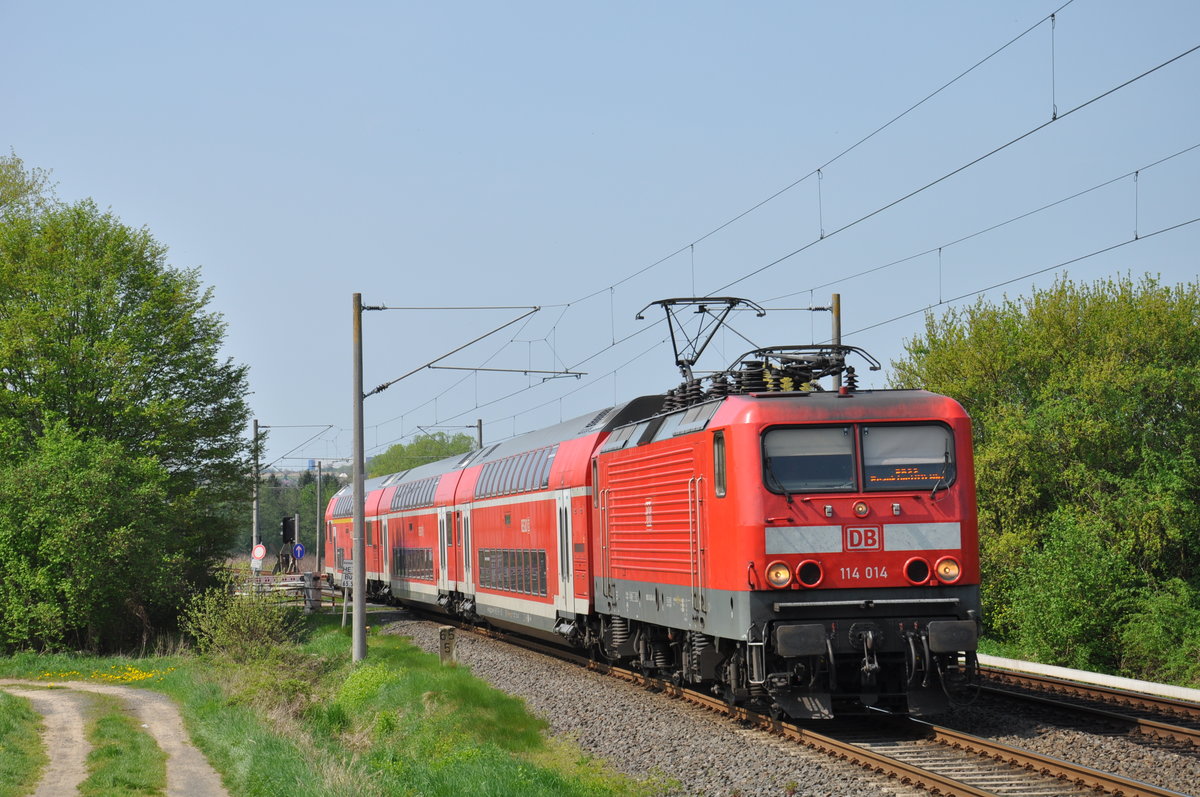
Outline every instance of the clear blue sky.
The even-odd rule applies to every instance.
[[[1079,110],[1069,111],[1200,43],[1200,3],[1076,0],[1048,19],[1063,2],[662,3],[460,2],[261,3],[45,2],[0,0],[1,147],[52,173],[62,200],[90,197],[170,247],[172,265],[199,268],[227,325],[226,353],[249,366],[255,416],[272,427],[269,456],[333,459],[350,454],[351,295],[392,306],[541,305],[532,319],[444,361],[453,366],[586,370],[582,380],[424,370],[366,402],[368,455],[419,429],[483,423],[493,441],[678,383],[664,327],[633,316],[653,299],[720,292],[779,308],[827,304],[834,290],[842,295],[846,339],[890,363],[922,325],[924,308],[1012,280],[984,295],[994,300],[1050,285],[1068,260],[1200,217],[1200,149],[984,235],[954,241],[1200,144],[1200,51]],[[517,316],[517,311],[367,313],[364,319],[367,387],[392,379]],[[1197,278],[1200,223],[1073,263],[1066,269],[1076,281],[1150,272],[1171,283]],[[777,309],[761,319],[740,315],[733,326],[758,346],[826,339],[829,316]],[[1035,29],[859,147],[720,232],[706,234],[818,168],[1036,24]],[[993,156],[852,227],[845,226],[1045,123],[1056,105],[1061,118]],[[718,336],[699,368],[720,368],[750,346],[732,333]],[[939,247],[937,251],[864,276],[853,275]],[[750,277],[742,278],[821,237],[826,239]]]

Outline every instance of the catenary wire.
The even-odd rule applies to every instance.
[[[834,234],[845,230],[863,221],[872,216],[876,215],[901,202],[921,192],[954,175],[964,170],[986,158],[1010,146],[1025,138],[1050,124],[1051,123],[1046,123],[1035,128],[1005,144],[968,163],[928,184],[888,204],[857,220],[834,231],[834,232],[827,235],[824,237],[829,237]],[[1127,86],[1145,77],[1177,60],[1186,56],[1190,54],[1196,50],[1196,49],[1200,49],[1200,46],[1194,47],[1155,67],[1115,87],[1075,107],[1058,117],[1056,118],[1064,118],[1064,117],[1082,109]],[[562,305],[546,305],[549,306],[556,306],[563,307],[563,315],[566,311],[571,305],[583,300],[592,296],[597,295],[605,290],[611,290],[611,288],[621,284],[627,281],[633,277],[638,275],[654,265],[656,265],[678,254],[688,247],[684,247],[679,250],[665,258],[639,271],[614,284],[614,286],[610,286],[602,290],[581,298],[573,302]],[[797,254],[812,245],[811,243],[783,257],[756,270],[751,272],[721,288],[717,289],[714,293],[722,291],[727,288],[753,276],[788,258]],[[614,341],[611,345],[605,347],[599,351],[592,355],[580,361],[580,365],[581,364],[590,360],[610,349],[648,330],[648,328],[644,328],[630,335],[625,337],[618,341]],[[700,238],[696,242],[701,241],[718,231],[739,218],[740,218],[746,214],[744,213],[736,217],[720,227],[716,228]],[[530,386],[514,392],[509,395],[488,403],[480,406],[487,406],[505,398],[508,398],[530,389],[535,386]],[[852,147],[840,154],[836,157],[840,157],[848,152],[854,148]],[[884,125],[883,127],[871,134],[872,135],[883,130],[888,125]],[[1066,7],[1069,3],[1059,8],[1058,10],[1061,10]],[[995,53],[991,54],[994,55],[1004,49],[1003,47]],[[935,95],[930,94],[926,99],[926,100]],[[564,395],[569,395],[576,391],[572,391]],[[1039,25],[1046,20],[1044,19],[1038,23]],[[967,70],[969,71],[963,73],[963,75],[968,73],[972,70]],[[981,234],[986,231],[982,231],[975,234]],[[761,204],[755,206],[756,208],[761,206],[762,202]],[[921,100],[923,104],[925,100]],[[917,106],[913,106],[914,110]],[[460,417],[458,416],[450,416],[453,417]],[[959,239],[960,241],[966,239]],[[689,246],[693,245],[695,242],[693,244],[689,244]],[[560,320],[562,316],[560,313]],[[1037,28],[1037,25],[1033,26]],[[1012,40],[1016,42],[1016,39]],[[955,81],[951,81],[952,84]],[[897,117],[898,120],[901,117]],[[1055,119],[1050,121],[1056,121]],[[764,201],[769,201],[770,197],[769,199]],[[906,317],[905,315],[900,317]],[[961,79],[962,75],[959,76]],[[1016,219],[1010,220],[1015,221]],[[1142,236],[1145,237],[1150,237],[1148,236]],[[579,367],[577,366],[571,366],[574,367]],[[922,103],[917,103],[919,105]],[[863,139],[864,141],[868,139]],[[833,161],[831,159],[830,163]],[[555,399],[556,401],[560,399]],[[554,403],[553,401],[549,403]],[[466,414],[465,412],[461,414]],[[949,84],[945,84],[948,86]],[[890,122],[887,124],[891,124]],[[608,374],[607,376],[612,374]],[[937,92],[933,93],[936,94]],[[870,136],[866,137],[869,138]],[[753,210],[754,208],[750,209]]]
[[[868,275],[923,257],[988,233],[1086,195],[1133,176],[1188,153],[1200,147],[1198,143],[1148,164],[1097,184],[1055,201],[945,243],[902,258],[802,290],[770,298],[763,302],[777,301],[835,285]]]
[[[960,295],[947,300],[942,304],[949,304],[1052,271],[1122,248],[1131,244],[1142,242],[1154,237],[1184,228],[1200,221],[1200,216],[1195,218],[1128,239],[1083,255],[1079,256],[972,291]],[[912,311],[872,324],[854,330],[845,334],[856,334],[881,327],[923,312],[927,312],[939,305],[928,305]]]
[[[902,196],[828,233],[822,238],[818,238],[712,291],[709,295],[722,293],[729,288],[755,276],[828,239],[888,210],[1003,151],[1055,123],[1166,67],[1200,49],[1200,45],[1196,45],[1166,61],[1096,96],[1052,119],[1036,126],[1005,143]]]
[[[794,181],[687,244],[610,285],[568,303],[576,304],[619,286],[677,256],[696,244],[702,242],[752,213],[833,164],[914,111],[1032,32],[1075,1],[1068,1],[980,60],[926,96],[825,162]]]
[[[694,246],[728,227],[806,180],[849,154],[964,78],[1026,36],[1072,4],[1075,0],[1068,0],[1052,12],[1037,21],[1015,36],[927,95],[806,174],[686,245],[616,282],[573,301],[560,305],[543,305],[563,308],[563,315],[573,305],[607,291],[611,293],[614,288],[677,256],[690,248],[694,253]],[[614,337],[609,346],[571,367],[575,368],[638,334],[634,334],[617,341]],[[400,417],[421,408],[417,407],[404,413]]]

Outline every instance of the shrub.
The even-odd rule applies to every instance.
[[[239,593],[233,578],[229,575],[220,583],[195,597],[187,606],[182,617],[182,629],[194,638],[199,649],[205,653],[240,658],[260,658],[278,647],[299,641],[305,628],[301,608],[280,603],[269,594],[250,591]]]
[[[1120,665],[1122,673],[1135,677],[1194,686],[1200,684],[1200,590],[1180,579],[1171,579],[1164,583],[1148,587],[1138,594],[1132,611],[1122,625],[1120,632],[1122,655]]]
[[[1012,603],[1007,618],[1021,648],[1039,660],[1084,669],[1115,668],[1120,620],[1128,605],[1135,579],[1135,571],[1116,547],[1107,543],[1104,525],[1058,513],[1051,522],[1044,547],[1029,554],[1012,588]]]

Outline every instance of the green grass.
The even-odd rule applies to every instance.
[[[124,710],[124,703],[116,697],[89,692],[88,697],[91,703],[90,719],[87,736],[93,747],[87,758],[89,776],[80,786],[79,793],[85,797],[117,797],[127,795],[154,795],[164,793],[166,785],[166,756],[150,735],[142,730],[139,722]]]
[[[321,795],[351,793],[358,795],[578,795],[649,794],[659,790],[605,770],[567,743],[547,741],[544,722],[528,714],[521,701],[483,684],[464,668],[443,667],[435,655],[424,653],[400,636],[370,634],[368,659],[356,666],[349,661],[350,631],[338,628],[339,617],[313,617],[308,642],[293,649],[278,649],[262,661],[236,663],[186,662],[159,686],[182,702],[194,741],[225,776],[227,786],[235,795]]]
[[[28,700],[0,691],[0,797],[11,797],[31,793],[48,759],[39,738],[41,718],[32,708]]]
[[[353,794],[359,797],[398,795],[596,795],[653,795],[669,787],[670,783],[634,781],[585,756],[571,742],[546,738],[546,724],[526,711],[523,702],[488,686],[463,667],[443,667],[436,655],[424,653],[402,637],[370,632],[368,658],[355,666],[350,660],[350,629],[339,629],[340,614],[310,617],[304,643],[261,649],[253,656],[183,656],[136,659],[23,654],[0,660],[0,676],[55,680],[98,680],[154,689],[168,694],[179,704],[190,737],[217,770],[233,797],[327,797],[331,794]],[[18,764],[18,771],[36,772],[37,764]],[[151,793],[101,790],[97,793]]]

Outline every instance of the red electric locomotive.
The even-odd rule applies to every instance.
[[[969,417],[955,400],[921,391],[858,391],[844,359],[851,346],[760,348],[714,378],[707,391],[695,379],[665,396],[649,396],[453,458],[366,482],[367,578],[377,594],[590,649],[596,656],[693,685],[705,685],[728,699],[796,718],[828,717],[875,708],[923,715],[944,709],[956,687],[973,678],[979,612],[977,536]],[[348,486],[329,504],[327,570],[340,570],[350,546],[351,491]],[[819,390],[817,378],[845,371],[848,385],[838,391]]]

